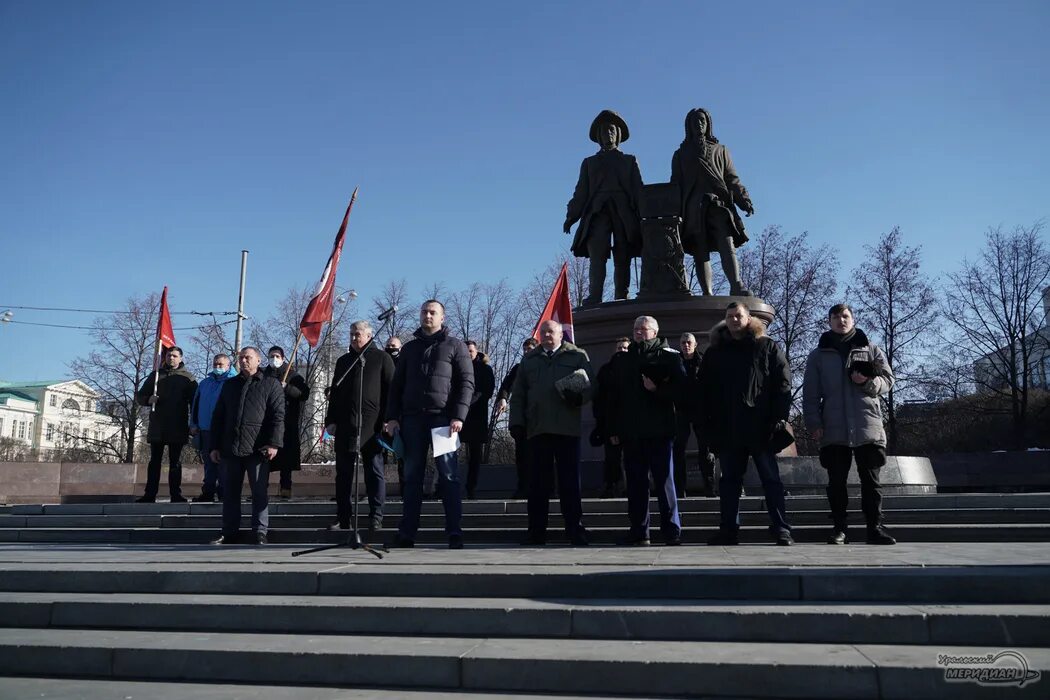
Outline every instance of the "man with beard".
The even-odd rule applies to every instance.
[[[714,494],[712,485],[714,466],[714,459],[707,445],[699,417],[700,390],[698,377],[703,355],[698,349],[695,336],[691,333],[683,333],[680,338],[680,346],[685,373],[685,378],[681,394],[676,406],[676,432],[674,444],[674,479],[679,499],[686,497],[687,483],[687,463],[686,454],[690,433],[696,438],[699,465],[703,481],[703,492],[706,497]]]
[[[284,366],[286,361],[283,349],[278,346],[272,346],[268,352],[269,365],[265,370],[265,375],[275,378],[282,383],[286,404],[285,408],[283,446],[275,458],[270,463],[270,471],[280,471],[280,497],[285,500],[292,497],[292,472],[301,470],[301,410],[309,395],[309,388],[305,379],[293,367],[290,371]]]
[[[641,253],[639,199],[642,183],[636,157],[620,152],[619,145],[629,139],[629,130],[623,118],[613,111],[603,110],[594,120],[590,128],[590,139],[601,146],[598,153],[583,160],[574,194],[567,206],[567,215],[562,229],[568,234],[573,224],[580,221],[571,247],[575,257],[589,257],[589,293],[582,305],[601,304],[606,274],[606,263],[611,253],[614,264],[614,299],[627,299],[630,282],[630,261]]]
[[[168,349],[164,357],[163,365],[156,373],[150,374],[136,394],[136,399],[141,406],[151,406],[147,436],[151,452],[150,460],[147,467],[147,480],[144,495],[135,502],[144,503],[154,503],[158,492],[164,448],[168,448],[169,464],[168,478],[170,501],[174,503],[187,502],[181,493],[181,453],[189,438],[189,408],[197,389],[197,382],[184,364],[182,349],[176,346]]]
[[[649,480],[651,475],[660,511],[660,528],[666,545],[681,545],[681,525],[672,470],[672,447],[675,434],[675,400],[681,390],[684,372],[680,354],[658,336],[659,325],[652,316],[638,316],[633,327],[634,340],[626,352],[613,354],[604,386],[600,389],[606,402],[604,426],[610,442],[623,445],[628,497],[629,534],[622,544],[646,547],[650,541]]]
[[[728,150],[713,135],[710,115],[705,109],[697,108],[687,114],[685,122],[685,139],[673,155],[670,181],[679,185],[682,201],[682,242],[684,251],[693,256],[703,294],[712,295],[712,271],[709,253],[717,250],[733,296],[748,296],[752,294],[742,284],[735,250],[748,240],[743,223],[737,211],[737,206],[749,216],[754,215],[754,208],[748,193],[738,177]]]
[[[324,421],[327,432],[335,437],[337,521],[329,529],[349,530],[351,514],[351,488],[356,478],[355,467],[359,458],[363,466],[369,509],[368,532],[378,531],[382,526],[386,489],[382,450],[378,441],[394,371],[394,362],[390,355],[372,344],[373,330],[368,321],[360,320],[351,324],[351,341],[348,351],[337,360]]]
[[[897,542],[882,526],[880,469],[886,462],[886,437],[882,417],[881,397],[893,388],[894,376],[883,350],[870,342],[863,331],[855,327],[851,308],[845,304],[835,304],[829,311],[830,330],[822,335],[816,348],[808,355],[803,389],[803,414],[809,432],[820,445],[820,463],[828,472],[827,496],[834,525],[828,544],[847,544],[847,483],[851,462],[855,461],[861,486],[861,506],[866,520],[868,544],[892,545]]]
[[[403,347],[392,381],[383,432],[391,436],[400,429],[405,452],[405,492],[403,496],[403,514],[393,547],[413,547],[418,529],[422,504],[424,467],[428,448],[432,443],[432,429],[447,428],[451,435],[459,433],[466,418],[474,388],[473,369],[465,343],[451,336],[444,324],[445,308],[438,300],[425,301],[420,310],[420,328],[415,331],[414,338]],[[445,516],[445,528],[450,549],[462,549],[462,495],[455,451],[434,458],[444,486],[441,490]]]
[[[727,307],[725,320],[715,325],[710,332],[710,344],[704,356],[700,373],[701,404],[704,432],[719,457],[722,473],[719,484],[720,508],[720,531],[708,541],[708,545],[734,545],[738,543],[740,493],[749,458],[754,461],[763,489],[772,531],[778,545],[792,545],[791,528],[786,519],[785,493],[772,443],[776,432],[785,426],[791,403],[791,376],[784,353],[773,340],[766,335],[764,326],[741,302],[733,302]]]
[[[481,462],[485,444],[489,441],[488,420],[489,415],[488,408],[489,402],[495,389],[495,379],[493,371],[489,365],[486,355],[478,350],[476,341],[469,340],[465,343],[472,362],[475,385],[470,407],[461,434],[461,440],[466,445],[468,462],[468,473],[466,485],[467,499],[475,500]]]
[[[512,497],[516,499],[526,498],[528,494],[528,480],[529,468],[527,452],[528,440],[515,438],[515,461],[517,481],[516,489]],[[502,415],[508,408],[517,374],[520,367],[520,361],[512,367],[503,380],[498,390],[496,409],[497,416]],[[523,357],[540,344],[535,338],[529,337],[522,344]]]

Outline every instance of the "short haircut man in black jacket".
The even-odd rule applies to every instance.
[[[473,367],[466,347],[462,340],[452,337],[444,325],[444,306],[437,300],[427,300],[420,309],[420,328],[415,331],[413,340],[402,346],[390,392],[383,431],[391,435],[399,429],[404,446],[405,490],[403,497],[403,512],[398,534],[392,545],[399,547],[414,547],[421,511],[424,468],[432,429],[447,427],[452,435],[462,430],[474,391]],[[456,452],[435,457],[435,465],[443,481],[442,498],[445,514],[445,527],[450,549],[462,549],[462,492]]]
[[[355,478],[356,449],[359,443],[369,507],[369,532],[381,529],[386,493],[386,485],[382,449],[378,442],[395,368],[392,356],[372,343],[373,331],[369,322],[361,320],[351,324],[351,340],[348,352],[340,357],[336,363],[325,420],[326,431],[335,437],[337,522],[331,528],[348,530],[351,516],[351,487]]]
[[[527,447],[528,439],[515,439],[515,460],[517,483],[513,498],[526,498],[528,493],[528,486],[529,472]],[[515,382],[520,366],[520,362],[513,365],[501,383],[497,395],[496,414],[500,415],[507,411]],[[533,336],[523,340],[522,349],[523,356],[540,344]]]
[[[238,355],[239,375],[225,382],[213,411],[211,429],[216,445],[209,456],[226,471],[226,483],[223,498],[223,533],[214,544],[233,544],[237,541],[241,515],[241,488],[246,473],[252,495],[252,527],[255,543],[266,544],[268,523],[268,486],[269,464],[283,444],[285,399],[281,383],[275,378],[266,376],[259,368],[263,356],[256,347],[245,347]]]
[[[771,338],[765,335],[765,327],[741,302],[733,302],[726,309],[726,320],[714,326],[709,334],[710,343],[702,361],[700,373],[701,405],[704,428],[713,450],[718,454],[722,473],[719,483],[720,497],[720,531],[707,543],[714,545],[736,545],[738,538],[740,493],[749,458],[753,459],[762,484],[772,531],[779,545],[792,545],[791,528],[786,519],[785,495],[772,442],[777,426],[787,420],[791,403],[791,376],[784,353]]]

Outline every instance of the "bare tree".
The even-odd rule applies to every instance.
[[[792,236],[785,235],[778,226],[768,226],[749,246],[740,249],[741,276],[753,294],[773,306],[776,312],[768,333],[784,350],[793,378],[793,401],[798,401],[807,355],[816,345],[820,335],[826,328],[826,313],[837,288],[838,263],[837,252],[826,244],[816,247],[810,246],[806,232]]]
[[[864,326],[881,346],[895,375],[895,385],[886,396],[888,449],[895,454],[898,439],[897,402],[902,393],[905,397],[915,377],[912,373],[921,347],[916,341],[932,330],[935,318],[931,312],[936,302],[934,290],[921,271],[921,247],[905,247],[899,226],[882,235],[876,244],[864,246],[868,258],[852,272],[847,295],[857,301],[857,313],[862,316]]]
[[[189,359],[197,375],[206,375],[211,369],[214,356],[220,353],[225,353],[231,357],[231,366],[236,366],[236,356],[233,339],[227,335],[235,320],[231,321],[219,322],[215,316],[208,316],[208,322],[198,328],[197,332],[191,337],[191,343],[194,351]]]
[[[135,400],[135,393],[154,369],[157,316],[159,312],[160,296],[155,293],[146,296],[129,298],[122,313],[93,319],[90,334],[94,347],[86,357],[75,359],[69,365],[72,375],[84,381],[99,392],[102,410],[116,420],[119,426],[119,443],[112,446],[113,454],[124,462],[135,462],[137,436],[148,419],[148,411],[139,406]]]
[[[408,297],[408,285],[405,277],[388,282],[378,294],[372,298],[372,316],[375,321],[374,326],[377,330],[383,326],[383,322],[379,321],[378,317],[387,310],[397,308],[386,323],[385,336],[397,336],[403,340],[408,337],[412,329],[408,327],[413,318],[412,309],[407,307]],[[377,337],[376,343],[385,343],[386,339]]]
[[[1043,222],[1037,222],[1030,226],[1019,226],[1006,233],[999,227],[990,229],[976,260],[965,260],[958,271],[948,275],[941,316],[962,341],[953,348],[954,353],[969,360],[974,365],[974,380],[979,391],[992,393],[1007,399],[1012,428],[1011,441],[1013,448],[1023,447],[1028,426],[1030,390],[1034,371],[1049,357],[1050,328],[1042,327],[1042,295],[1050,280],[1050,251],[1042,238]]]

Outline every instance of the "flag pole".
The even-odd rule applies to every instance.
[[[282,380],[282,384],[286,383],[297,352],[298,347],[303,336],[301,329],[298,334],[290,356],[288,359]]]
[[[151,414],[155,409],[156,403],[156,399],[158,395],[159,370],[160,366],[160,360],[162,345],[162,341],[159,334],[156,342],[154,380],[152,394],[153,401],[151,401],[150,410]]]

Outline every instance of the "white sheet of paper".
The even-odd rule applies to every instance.
[[[431,429],[432,437],[433,453],[435,457],[454,452],[460,447],[460,438],[458,433],[452,434],[448,425],[443,427],[435,428]]]

